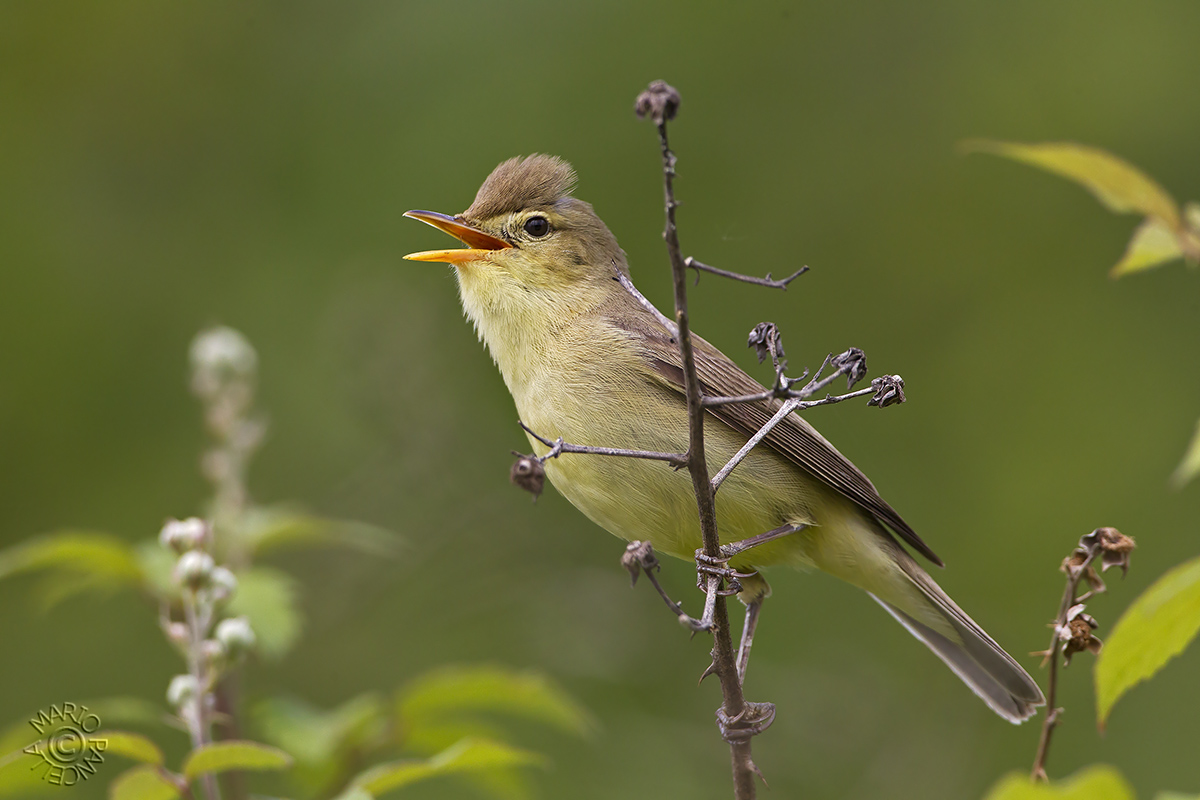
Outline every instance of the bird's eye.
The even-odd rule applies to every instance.
[[[548,234],[550,230],[550,225],[547,219],[541,216],[534,216],[526,220],[523,226],[524,231],[535,238],[541,238]]]

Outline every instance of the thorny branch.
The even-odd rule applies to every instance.
[[[1047,695],[1048,711],[1044,719],[1031,776],[1034,781],[1047,781],[1046,764],[1052,734],[1064,709],[1056,706],[1059,654],[1063,657],[1064,666],[1069,665],[1072,655],[1085,650],[1098,654],[1103,644],[1092,632],[1099,624],[1084,611],[1084,601],[1106,590],[1105,585],[1093,566],[1095,560],[1100,558],[1103,571],[1113,566],[1120,566],[1124,575],[1128,568],[1129,555],[1135,546],[1133,539],[1110,527],[1096,529],[1082,537],[1072,554],[1063,560],[1060,568],[1066,575],[1066,586],[1054,624],[1049,649],[1032,654],[1043,656],[1049,663]],[[1081,580],[1087,582],[1088,590],[1082,595],[1077,594]]]
[[[682,361],[689,420],[688,466],[697,502],[705,554],[711,559],[721,559],[721,551],[715,513],[715,496],[708,472],[704,447],[704,409],[691,338],[686,289],[686,265],[680,250],[675,214],[677,205],[674,195],[675,157],[669,147],[666,122],[674,116],[679,104],[679,93],[664,82],[656,80],[637,100],[638,117],[652,116],[659,134],[663,164],[666,223],[664,233],[673,276],[677,337]],[[759,731],[754,723],[773,719],[774,708],[768,704],[749,704],[743,695],[730,633],[725,597],[720,594],[723,580],[719,575],[708,575],[707,580],[707,597],[704,620],[712,619],[714,641],[712,668],[722,686],[723,704],[717,713],[723,736],[730,745],[735,797],[739,800],[749,800],[756,795],[755,775],[760,774],[752,759],[750,740]]]

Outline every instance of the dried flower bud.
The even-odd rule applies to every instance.
[[[207,521],[194,517],[183,520],[170,519],[166,522],[161,530],[159,539],[161,544],[181,554],[202,546],[208,533],[208,526]]]
[[[1137,546],[1133,539],[1123,534],[1117,529],[1110,527],[1101,527],[1080,538],[1079,547],[1088,554],[1099,553],[1102,563],[1102,570],[1106,570],[1111,567],[1118,566],[1122,569],[1123,574],[1127,573],[1131,551]]]
[[[864,351],[858,348],[852,347],[836,357],[831,361],[831,365],[838,369],[842,369],[848,380],[847,389],[852,388],[854,384],[863,379],[867,372],[866,357]],[[903,402],[903,394],[901,390],[900,394],[901,399],[893,402]],[[902,390],[904,381],[900,380],[900,386]]]
[[[649,115],[657,126],[675,118],[681,99],[679,92],[664,81],[655,80],[637,98],[635,105],[635,112],[638,118],[642,119]]]
[[[905,381],[898,375],[890,375],[877,378],[871,381],[871,386],[876,392],[868,402],[867,406],[876,406],[882,408],[894,404],[899,404],[906,401],[903,389]]]
[[[193,550],[183,554],[176,565],[175,570],[175,578],[180,584],[188,586],[193,589],[199,589],[209,584],[215,566],[213,558],[203,551]]]
[[[256,644],[256,636],[248,620],[244,617],[237,617],[223,620],[217,625],[214,634],[215,638],[231,656],[237,657],[253,649]]]
[[[653,552],[650,542],[646,541],[632,541],[627,546],[621,558],[621,564],[631,575],[631,587],[636,585],[637,580],[643,570],[648,571],[659,568],[659,563]]]
[[[1071,658],[1074,654],[1085,650],[1097,655],[1103,647],[1102,641],[1093,635],[1092,631],[1098,628],[1098,624],[1094,618],[1084,612],[1085,604],[1078,604],[1068,609],[1066,625],[1056,628],[1057,635],[1063,642],[1064,663],[1069,665]]]
[[[782,346],[781,335],[776,325],[770,322],[763,322],[755,326],[748,336],[748,346],[755,349],[760,364],[769,356],[775,361],[783,359],[785,354]]]
[[[237,589],[237,579],[233,572],[223,566],[218,566],[213,569],[210,580],[213,595],[213,599],[217,602],[222,602],[233,596]]]
[[[169,685],[166,696],[169,704],[174,708],[178,710],[195,698],[199,690],[198,681],[191,675],[175,675]]]
[[[531,493],[535,502],[543,491],[545,479],[545,473],[542,463],[534,456],[517,454],[518,458],[510,470],[510,481],[515,485]]]

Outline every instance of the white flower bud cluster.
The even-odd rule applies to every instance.
[[[253,378],[257,369],[257,353],[245,336],[230,327],[220,326],[200,332],[193,340],[189,351],[195,389],[201,396],[210,396],[216,393],[229,381],[242,381]]]

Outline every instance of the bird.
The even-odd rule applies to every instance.
[[[573,196],[577,175],[567,162],[553,155],[535,154],[503,161],[486,178],[468,209],[454,216],[415,209],[404,214],[458,238],[467,247],[411,253],[405,259],[452,264],[465,313],[499,369],[536,455],[545,457],[551,441],[682,454],[688,446],[688,420],[681,355],[673,331],[615,277],[630,275],[626,254],[591,205]],[[803,570],[818,569],[865,591],[932,651],[999,716],[1018,724],[1046,702],[1035,680],[937,585],[899,540],[938,566],[943,562],[878,492],[870,480],[799,414],[789,413],[723,482],[714,500],[722,544],[745,539],[785,526],[795,531],[732,557],[728,567],[742,574],[740,600],[755,611],[771,592],[761,568],[787,565]],[[703,542],[689,473],[651,460],[566,454],[545,461],[545,474],[557,491],[593,522],[624,540],[649,542],[656,551],[691,561]],[[780,409],[779,399],[708,406],[703,419],[707,463],[724,464]],[[703,338],[693,336],[695,363],[706,396],[740,396],[764,392],[764,387]]]

